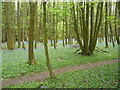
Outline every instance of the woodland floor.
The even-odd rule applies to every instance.
[[[24,76],[17,78],[10,79],[6,80],[3,80],[2,85],[3,87],[9,85],[14,85],[20,83],[22,83],[30,81],[42,81],[46,78],[49,77],[48,72],[49,71],[45,71],[45,72],[30,74],[29,76]],[[57,74],[69,71],[76,70],[80,70],[94,67],[101,66],[107,64],[111,64],[115,62],[118,62],[118,60],[107,60],[109,61],[104,61],[93,63],[85,64],[81,65],[77,65],[70,67],[61,68],[57,69],[54,70],[54,73]]]

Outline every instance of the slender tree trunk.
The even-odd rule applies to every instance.
[[[22,47],[21,46],[21,36],[20,23],[20,5],[18,1],[17,6],[18,9],[17,14],[17,20],[18,32],[18,48]]]
[[[119,1],[117,6],[118,10],[118,20],[120,20],[120,1]],[[118,28],[118,40],[120,36],[120,26]],[[117,23],[120,25],[120,21]],[[120,44],[120,40],[117,41],[119,41],[118,44]]]
[[[117,29],[117,8],[119,8],[120,6],[119,5],[120,1],[118,2],[116,2],[115,13],[115,21],[114,19],[115,27],[115,35],[117,42],[118,46],[120,43],[120,42]],[[120,9],[118,10],[119,12],[120,10]],[[120,15],[119,16],[120,18]]]
[[[65,45],[67,45],[68,41],[68,23],[67,12],[65,12],[65,19],[64,17],[65,23]],[[65,2],[65,5],[67,5],[67,2]],[[67,9],[67,7],[65,7],[63,8]]]
[[[50,38],[51,46],[53,46],[53,29],[51,27],[50,34]],[[50,16],[50,20],[52,20],[51,14]],[[49,22],[51,23],[51,21]],[[53,24],[51,24],[51,25],[52,25]]]
[[[73,6],[71,10],[72,10],[73,14],[74,22],[73,20],[74,30],[75,31],[77,40],[80,48],[82,50],[82,54],[84,50],[82,43],[82,40],[81,42],[78,29],[78,25],[76,17],[75,12],[74,2],[72,2],[72,6]]]
[[[42,39],[43,35],[43,31],[42,22],[42,13],[40,13],[39,19],[40,17],[39,22],[39,35],[40,37],[39,42],[43,42],[43,37]],[[40,10],[42,10],[42,1],[40,4]]]
[[[71,45],[73,43],[72,40],[72,34],[73,36],[72,28],[73,30],[72,23],[72,14],[71,14],[69,18],[69,29],[68,33],[69,31],[68,36],[68,43]],[[78,10],[78,2],[77,5],[77,19],[79,19],[78,16],[79,11]],[[70,9],[70,13],[72,13],[72,11]],[[69,6],[71,6],[70,3]]]
[[[55,14],[53,14],[53,35],[54,41],[53,39],[54,43],[54,47],[56,50],[56,37],[55,24]],[[53,8],[55,8],[55,2],[53,2]]]
[[[106,1],[105,4],[105,43],[106,47],[105,45],[106,49],[108,46],[108,23],[107,19],[108,15],[108,6],[106,5],[108,5]]]
[[[100,43],[102,43],[104,39],[103,32],[103,26],[104,28],[103,24],[100,29]]]
[[[37,48],[37,43],[35,39],[35,48]]]
[[[56,14],[56,26],[55,31],[56,35],[55,33],[55,37],[56,41],[55,39],[56,43],[56,47],[57,46],[58,36],[57,25],[58,19],[57,18],[58,18]]]
[[[24,29],[23,27],[22,34],[22,48],[25,50],[24,38]]]
[[[33,47],[37,48],[37,43],[38,43],[40,38],[39,34],[38,23],[38,12],[36,10],[35,15],[35,24],[34,28],[35,28],[34,34],[35,46]]]
[[[110,39],[113,45],[114,48],[115,46],[113,38],[113,33],[112,28],[111,21],[109,21],[110,33]],[[111,16],[111,9],[112,11],[111,5],[111,1],[109,4],[109,16]]]
[[[65,46],[65,30],[64,32],[65,26],[65,18],[63,14],[63,26],[62,35],[63,47]],[[64,1],[63,3],[63,13],[64,11]]]
[[[24,26],[25,28],[24,23],[25,25],[24,20],[24,13],[22,11],[22,16],[21,25],[22,27],[21,28],[21,32],[22,36],[21,34],[22,43],[22,47],[25,51],[24,39],[24,28],[25,30]]]
[[[97,14],[101,14],[97,16],[99,17],[99,18],[97,26],[95,32],[94,30],[94,35],[93,38],[94,36],[93,40],[93,44],[91,52],[90,50],[91,54],[90,52],[91,55],[95,49],[97,41],[98,33],[99,33],[102,22],[103,12],[103,2],[99,3],[98,4],[98,10]],[[100,6],[101,6],[101,7],[100,8]],[[99,11],[99,9],[100,9],[100,10]],[[99,12],[101,13],[98,13]],[[97,22],[97,19],[96,20]]]
[[[63,48],[65,46],[64,39],[65,39],[64,36],[64,16],[63,18],[63,27],[62,36],[63,44]]]
[[[48,40],[48,36],[47,32],[48,32],[46,28],[46,2],[43,2],[43,9],[44,15],[43,16],[43,20],[44,34],[44,45],[46,58],[46,63],[49,71],[50,77],[50,78],[54,78],[55,77],[52,70],[50,63],[48,51],[48,45],[47,47]]]
[[[93,27],[94,23],[94,3],[91,3],[91,18],[90,25],[91,23],[90,27],[91,25],[90,32],[90,36],[89,47],[89,51],[93,51],[92,50],[92,46],[93,40],[93,35],[94,25]],[[91,53],[93,52],[89,52]]]

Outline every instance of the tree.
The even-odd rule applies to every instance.
[[[65,46],[64,39],[64,26],[65,28],[64,23],[64,16],[63,19],[63,25],[62,36],[63,44],[63,48]]]
[[[118,5],[118,21],[119,19],[118,24],[120,25],[120,2],[119,0],[117,7]],[[118,30],[119,28],[118,35],[119,37],[120,35],[120,26],[119,26]],[[118,39],[118,44],[120,44],[120,41]]]
[[[47,47],[48,39],[48,32],[47,34],[48,30],[46,28],[46,2],[43,2],[43,14],[44,12],[43,17],[43,21],[44,35],[44,46],[45,50],[46,62],[50,76],[50,78],[54,78],[55,77],[51,67],[50,62],[48,51],[48,45]]]
[[[93,54],[93,52],[95,49],[97,40],[98,34],[100,30],[101,23],[102,17],[103,6],[103,2],[99,3],[101,2],[97,3],[97,6],[96,17],[97,18],[93,19],[94,15],[93,12],[94,8],[94,4],[92,2],[91,5],[91,22],[90,20],[91,24],[91,28],[89,28],[89,18],[90,14],[89,7],[89,3],[84,3],[84,7],[82,3],[80,3],[81,10],[79,11],[82,12],[78,15],[80,15],[80,27],[81,27],[79,31],[78,26],[78,22],[76,18],[75,7],[73,1],[72,3],[72,9],[74,20],[73,22],[74,26],[74,30],[76,34],[78,43],[82,52],[83,55],[89,55]],[[85,9],[86,7],[86,11],[85,13]],[[94,24],[94,29],[93,27]]]
[[[25,48],[24,41],[29,41],[29,50],[28,54],[29,58],[29,63],[30,65],[35,63],[35,60],[33,46],[35,40],[35,49],[37,46],[37,42],[43,42],[44,38],[44,31],[50,29],[47,33],[47,40],[51,40],[51,47],[53,44],[55,49],[56,49],[57,43],[58,40],[62,39],[63,43],[63,47],[64,46],[68,44],[72,44],[74,38],[77,42],[78,43],[83,55],[92,55],[96,47],[97,41],[100,37],[101,43],[104,38],[105,38],[106,47],[108,47],[108,39],[109,41],[110,39],[113,44],[114,47],[115,45],[113,38],[113,36],[119,45],[119,32],[118,21],[120,20],[117,20],[120,16],[118,12],[119,10],[119,2],[117,2],[113,3],[113,8],[115,8],[116,9],[108,8],[108,2],[78,2],[74,2],[74,0],[70,0],[70,2],[62,2],[64,3],[58,2],[49,2],[46,6],[46,18],[45,27],[43,24],[44,19],[43,18],[43,5],[42,7],[43,2],[40,2],[37,9],[37,4],[32,2],[28,3],[26,3],[20,2],[16,3],[17,7],[15,8],[15,3],[10,3],[6,5],[5,4],[5,9],[3,9],[5,12],[5,18],[3,17],[2,16],[4,25],[2,26],[5,31],[2,32],[3,43],[6,39],[6,33],[7,35],[7,42],[8,48],[10,48],[14,49],[15,45],[15,38],[18,39],[18,48],[22,47]],[[112,16],[114,20],[110,22],[108,19]],[[13,18],[17,16],[17,19]],[[29,8],[28,4],[29,5],[31,6]],[[113,14],[114,15],[116,16],[114,18]]]
[[[106,1],[105,4],[105,44],[107,49],[108,45],[108,23],[107,19],[108,15],[108,5]]]
[[[21,46],[21,36],[20,23],[20,2],[17,3],[17,9],[18,7],[17,12],[17,22],[18,34],[18,48],[22,47]]]
[[[119,9],[120,1],[119,2],[116,2],[116,7],[115,7],[115,20],[114,20],[114,23],[115,23],[115,37],[116,37],[117,43],[119,45],[120,44],[119,36],[118,36],[119,31],[117,30],[117,10],[119,14],[119,17],[120,17],[120,13],[119,13],[120,12],[120,8]],[[119,19],[118,19],[119,20]],[[120,22],[120,21],[119,22]]]
[[[29,42],[28,53],[29,65],[31,65],[35,64],[34,50],[33,46],[34,36],[34,32],[35,18],[35,13],[37,9],[37,2],[29,2],[30,6],[30,15],[29,28]]]
[[[113,47],[115,47],[114,41],[113,38],[113,33],[111,20],[109,21],[110,33],[110,38],[112,41]],[[111,16],[111,10],[112,12],[111,4],[110,2],[109,5],[109,16]]]
[[[33,47],[37,48],[37,42],[39,42],[39,37],[40,39],[39,34],[38,21],[38,12],[36,10],[35,15],[35,21],[34,30],[35,28],[34,34],[35,46]]]
[[[14,35],[13,34],[14,32],[11,25],[11,20],[12,16],[10,15],[12,15],[10,11],[13,9],[9,7],[12,5],[10,4],[14,4],[9,2],[4,2],[5,16],[6,22],[7,26],[6,24],[7,34],[7,46],[8,50],[13,50],[14,48]]]
[[[78,41],[80,49],[83,51],[82,40],[81,42],[78,29],[78,25],[75,13],[75,10],[74,3],[72,3],[72,9],[74,21],[73,20],[74,30],[75,32],[77,37],[77,41]],[[83,52],[82,51],[82,53],[83,53]]]
[[[54,47],[56,50],[56,35],[55,22],[55,13],[53,13],[53,36],[54,40],[53,38],[54,42]],[[55,2],[53,2],[53,8],[55,8]]]

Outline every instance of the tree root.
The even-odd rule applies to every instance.
[[[73,53],[76,53],[81,50],[79,49],[78,49]]]
[[[107,51],[106,50],[103,50],[96,46],[97,49],[94,50],[98,52],[106,52],[106,53],[110,53]],[[98,49],[98,50],[97,50]]]
[[[78,55],[80,54],[83,55],[83,53],[81,52],[79,52]]]
[[[96,47],[95,51],[99,52],[103,52],[110,53],[108,51],[100,49],[100,48],[96,46]],[[81,50],[79,49],[78,49],[73,53],[76,53]],[[80,54],[85,55],[83,52],[79,52],[78,55]],[[88,55],[90,55],[89,53]]]

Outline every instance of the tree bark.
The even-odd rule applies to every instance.
[[[54,43],[54,47],[56,50],[56,37],[55,24],[55,14],[53,14],[53,37],[54,41],[53,39]],[[55,8],[55,2],[53,2],[53,8]]]
[[[108,5],[106,1],[105,4],[105,46],[107,49],[108,45],[108,23],[107,19],[108,15],[108,6],[106,5]]]
[[[35,18],[34,20],[35,16],[35,12],[37,8],[37,2],[33,3],[35,2],[29,2],[30,6],[30,16],[29,29],[29,42],[28,53],[29,65],[31,65],[35,64],[34,50],[33,46],[34,36],[34,30]]]
[[[120,29],[118,32],[117,27],[117,11],[119,11],[119,18],[120,16],[120,10],[119,8],[120,6],[119,7],[120,3],[119,5],[120,1],[118,2],[116,2],[115,13],[115,21],[114,19],[115,27],[115,35],[117,42],[118,46],[120,43],[120,42],[118,34],[120,31]],[[117,10],[117,8],[118,8],[118,9]],[[118,20],[119,20],[119,19],[118,18]],[[119,26],[119,28],[120,28],[120,27]]]
[[[65,46],[64,39],[65,39],[64,36],[64,15],[63,18],[63,28],[62,35],[63,47]]]
[[[17,21],[18,33],[18,48],[22,47],[21,46],[21,36],[20,23],[20,5],[18,1],[17,6],[18,10],[17,11]]]
[[[11,14],[10,9],[10,4],[12,3],[8,2],[4,2],[4,7],[5,5],[4,9],[5,7],[5,16],[7,27],[7,46],[8,50],[13,50],[14,48],[14,41],[13,32],[11,26],[11,22],[10,24],[11,20],[10,21],[11,17],[10,14],[11,16],[10,12]]]
[[[112,28],[111,21],[109,21],[110,33],[110,38],[113,45],[114,48],[115,46],[113,38],[113,33]],[[111,10],[112,10],[111,6],[111,2],[109,2],[109,16],[111,16]]]
[[[47,47],[48,39],[48,32],[47,34],[48,30],[46,28],[46,2],[43,2],[43,20],[44,34],[44,46],[45,50],[46,62],[50,76],[50,78],[54,78],[55,76],[52,70],[50,63],[48,51],[48,45]]]
[[[81,42],[78,29],[78,25],[76,17],[75,12],[74,2],[72,2],[72,7],[73,5],[72,9],[74,21],[73,20],[74,30],[75,31],[77,40],[80,48],[82,50],[82,54],[84,50],[82,43],[82,40]]]

